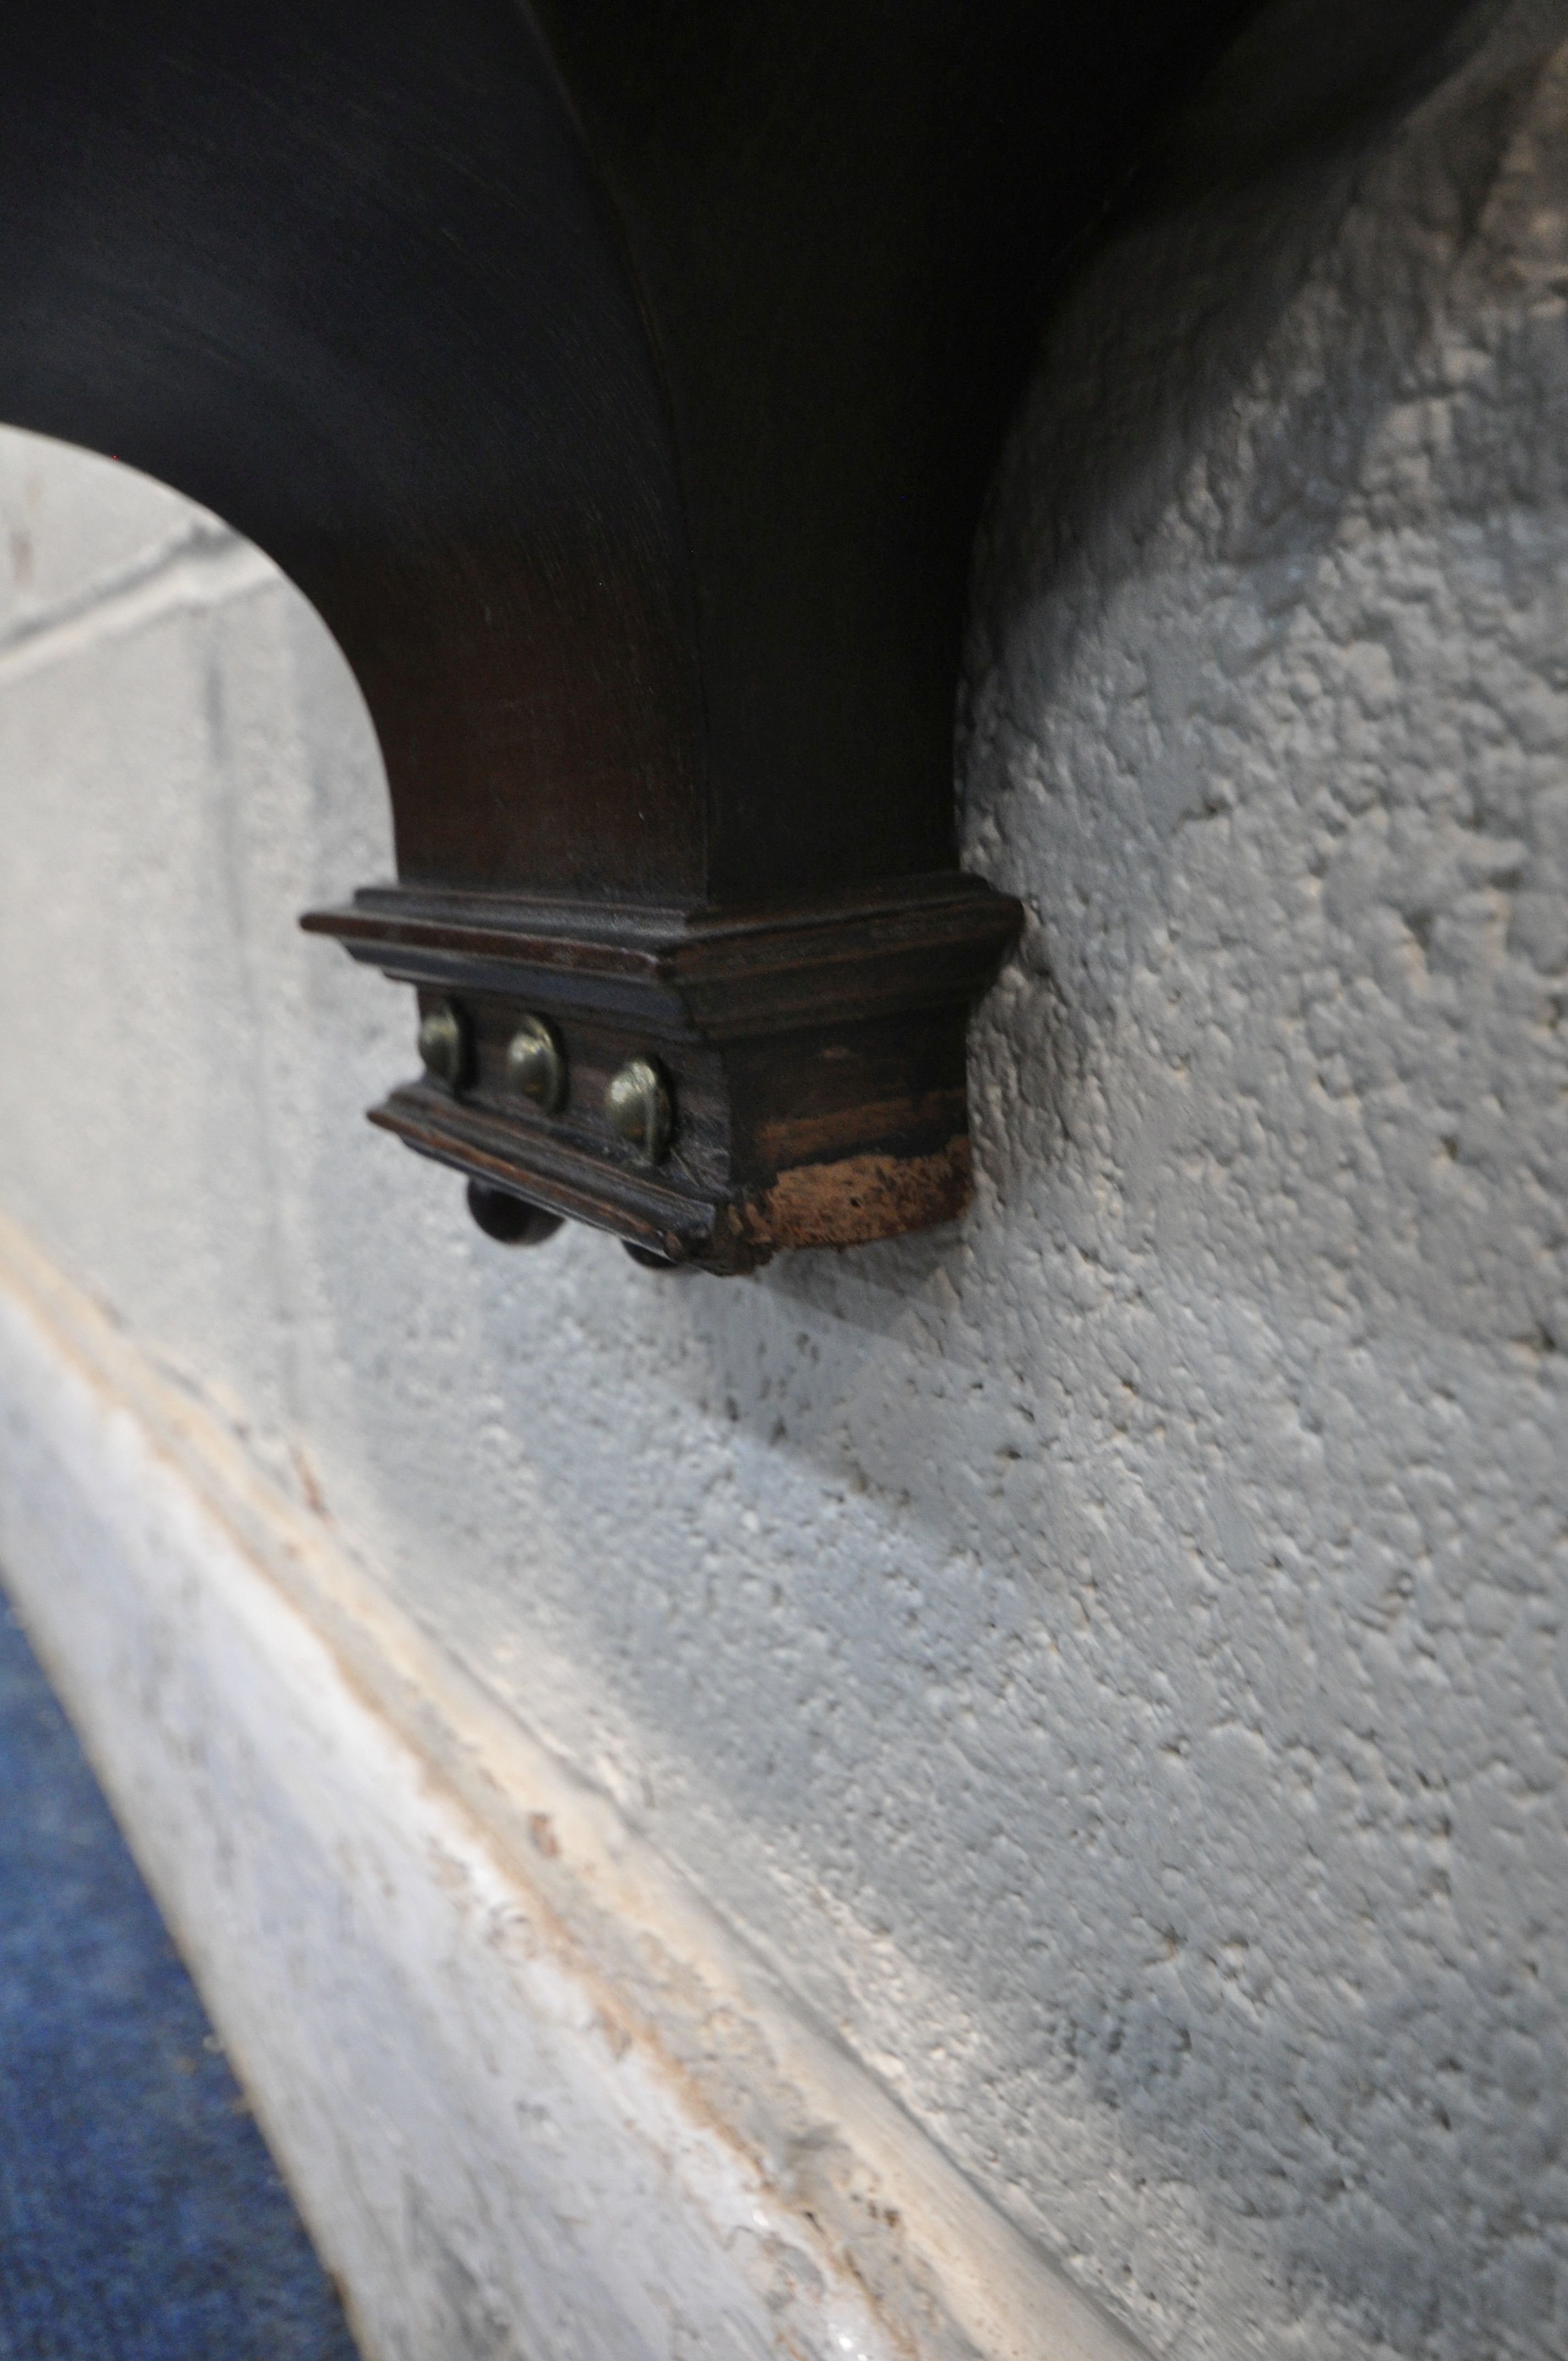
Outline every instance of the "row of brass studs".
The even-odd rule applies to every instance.
[[[657,1164],[667,1155],[673,1126],[673,1105],[667,1080],[654,1060],[638,1054],[627,1061],[612,1078],[606,1090],[604,1106],[609,1126],[646,1164]],[[521,1019],[508,1045],[506,1065],[510,1086],[548,1115],[559,1111],[566,1097],[567,1064],[557,1033],[546,1020],[532,1015]],[[421,1022],[417,1046],[427,1071],[456,1094],[471,1082],[475,1065],[472,1028],[461,1009],[444,1001],[429,1011]]]

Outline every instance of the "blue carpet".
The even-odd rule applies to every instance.
[[[343,2316],[180,1962],[70,1729],[15,1621],[0,1599],[0,2361],[355,2361]]]

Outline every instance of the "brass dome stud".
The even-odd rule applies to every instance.
[[[665,1079],[657,1063],[645,1056],[636,1056],[627,1061],[612,1078],[605,1093],[605,1114],[611,1129],[630,1148],[641,1162],[651,1165],[662,1161],[668,1150],[673,1121],[672,1101]]]
[[[471,1035],[466,1017],[450,1002],[441,1002],[426,1013],[421,1023],[418,1035],[419,1053],[429,1075],[455,1092],[460,1090],[469,1074],[471,1056]]]
[[[520,1095],[532,1102],[543,1114],[552,1115],[559,1109],[565,1096],[566,1064],[557,1034],[544,1019],[530,1015],[521,1019],[509,1042],[506,1063],[509,1084]]]

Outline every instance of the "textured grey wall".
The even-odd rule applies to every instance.
[[[1259,139],[1240,182],[1125,236],[1060,321],[998,490],[981,555],[963,762],[970,859],[1030,906],[1030,932],[976,1034],[979,1202],[961,1233],[776,1265],[749,1282],[654,1279],[587,1234],[510,1257],[467,1226],[456,1184],[367,1130],[358,1111],[412,1059],[408,1006],[291,926],[295,910],[389,867],[383,793],[365,717],[315,621],[257,557],[160,491],[20,437],[0,446],[0,512],[13,552],[0,651],[0,1005],[5,1012],[0,1195],[477,1670],[697,1877],[984,2186],[1164,2355],[1544,2356],[1568,2349],[1564,1860],[1568,1033],[1568,17],[1561,2],[1508,8],[1482,49],[1329,161]]]

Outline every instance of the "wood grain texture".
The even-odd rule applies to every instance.
[[[440,0],[61,1],[9,25],[0,97],[0,416],[112,454],[194,495],[273,555],[321,610],[363,686],[388,769],[400,884],[311,921],[420,991],[470,998],[480,1056],[472,1091],[396,1090],[376,1119],[472,1175],[727,1269],[773,1249],[943,1219],[957,1203],[964,1009],[993,972],[1017,910],[955,873],[951,746],[968,564],[981,499],[1052,284],[1155,134],[1160,115],[1247,12],[1247,0]],[[634,1174],[589,1104],[615,1059],[656,1049],[671,1068],[679,1115],[667,1167]],[[548,1127],[499,1100],[491,1067],[511,1011],[560,1020],[578,1087]]]

